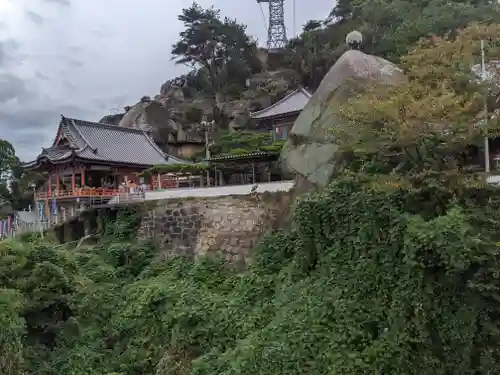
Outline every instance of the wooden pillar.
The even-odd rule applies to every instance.
[[[60,187],[60,174],[58,170],[57,170],[55,174],[56,182],[56,195],[60,194],[59,193]]]
[[[52,195],[52,174],[50,171],[49,175],[48,188],[48,194],[50,198]]]
[[[50,214],[49,199],[46,199],[44,203],[45,203],[44,205],[45,213],[45,217],[47,222],[50,222],[51,215]]]
[[[85,168],[86,167],[82,166],[81,171],[81,181],[82,189],[85,185]]]
[[[76,189],[76,182],[75,173],[75,169],[73,166],[72,171],[72,176],[71,174],[72,181],[71,179],[72,189],[73,195],[75,195]]]

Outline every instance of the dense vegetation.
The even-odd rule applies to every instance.
[[[297,206],[294,231],[273,233],[257,248],[253,264],[244,273],[237,273],[221,262],[202,260],[194,264],[184,259],[158,261],[149,245],[135,243],[129,234],[129,218],[120,220],[99,246],[82,250],[69,250],[40,242],[3,242],[0,248],[0,345],[2,353],[0,374],[122,374],[126,375],[171,374],[355,374],[377,373],[426,375],[445,374],[491,374],[500,371],[498,324],[499,250],[499,190],[477,186],[463,179],[428,178],[419,181],[401,176],[390,177],[359,173],[344,174],[323,193],[301,201]]]

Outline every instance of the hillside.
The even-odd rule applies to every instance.
[[[443,12],[443,2],[376,2],[365,10],[340,0],[331,17],[337,23],[312,29],[322,35],[339,28],[384,21],[386,15],[395,21],[387,29],[384,22],[364,42],[382,56],[394,58],[406,78],[393,85],[367,84],[338,98],[335,86],[311,99],[319,109],[316,117],[325,137],[335,146],[329,184],[324,189],[298,197],[293,207],[292,223],[285,229],[270,231],[254,251],[251,264],[243,270],[215,258],[202,258],[195,262],[181,257],[164,260],[150,243],[137,241],[138,216],[131,209],[123,209],[97,244],[76,249],[63,247],[35,234],[0,242],[0,375],[270,375],[357,375],[374,374],[409,375],[487,375],[500,373],[500,305],[500,189],[486,184],[483,175],[470,167],[482,156],[480,145],[485,135],[495,139],[500,132],[494,86],[478,80],[470,66],[477,61],[481,40],[487,40],[485,55],[490,62],[500,60],[498,7],[487,2],[447,2]],[[444,37],[416,40],[430,30]],[[234,144],[224,138],[225,152],[230,152]],[[218,94],[209,99],[219,109]],[[484,116],[484,103],[490,103],[488,116]],[[498,23],[477,23],[487,17]],[[311,139],[296,137],[295,145]],[[348,55],[364,56],[358,50]],[[488,118],[478,127],[478,118]]]
[[[499,190],[475,189],[461,190],[459,201],[437,187],[428,187],[417,192],[385,184],[373,185],[374,177],[359,175],[342,177],[323,193],[300,202],[295,219],[296,229],[290,232],[279,231],[267,237],[256,251],[253,265],[241,274],[224,264],[206,259],[194,264],[180,258],[167,262],[156,259],[150,245],[135,243],[128,235],[127,224],[131,219],[122,218],[99,246],[75,251],[37,242],[5,242],[0,244],[0,316],[2,357],[0,368],[1,374],[141,374],[298,374],[355,374],[378,373],[428,375],[457,373],[464,374],[491,374],[500,370],[500,362],[495,350],[499,344],[497,294],[499,265],[497,257]],[[423,207],[414,204],[431,193],[435,200]],[[487,200],[492,211],[483,211]]]

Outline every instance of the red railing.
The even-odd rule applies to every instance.
[[[48,192],[41,192],[36,194],[37,200],[50,199],[54,198],[58,199],[63,198],[93,197],[113,197],[121,193],[120,189],[89,188],[79,188],[74,190],[64,190],[54,191],[50,193]]]

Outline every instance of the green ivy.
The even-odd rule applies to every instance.
[[[425,178],[419,187],[402,176],[373,176],[346,172],[321,193],[304,197],[295,205],[293,230],[272,232],[255,250],[253,261],[247,270],[239,273],[219,259],[202,259],[196,262],[180,257],[168,261],[157,257],[151,245],[134,240],[140,212],[126,211],[119,214],[113,223],[108,223],[106,234],[99,245],[77,250],[66,250],[38,240],[29,242],[9,241],[0,244],[0,325],[0,340],[3,356],[2,369],[15,369],[15,373],[51,375],[68,374],[239,374],[399,374],[404,375],[487,374],[500,372],[500,363],[496,349],[500,343],[497,300],[499,287],[500,192],[492,187],[476,188],[467,177],[450,185]]]

